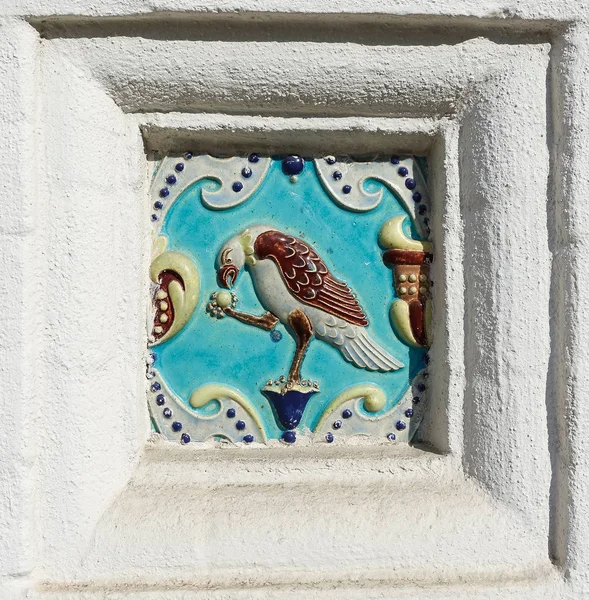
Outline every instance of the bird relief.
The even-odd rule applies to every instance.
[[[429,235],[429,199],[419,160],[412,156],[376,157],[364,160],[341,156],[307,158],[294,154],[282,156],[247,155],[224,158],[189,153],[166,157],[157,164],[151,188],[153,241],[149,319],[148,404],[154,430],[169,440],[183,443],[285,444],[346,443],[363,439],[374,443],[409,442],[415,434],[426,406],[428,348],[431,341],[431,283],[428,270],[433,256]]]

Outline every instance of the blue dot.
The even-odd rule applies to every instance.
[[[336,429],[336,430],[341,428],[342,424],[343,423],[339,420],[336,420],[333,424],[333,428]]]
[[[171,418],[172,416],[172,410],[169,408],[165,408],[162,413],[165,418]]]
[[[159,210],[163,208],[163,203],[159,201],[156,201],[154,204],[154,208]]]
[[[409,189],[411,190],[415,188],[416,187],[416,183],[414,179],[412,178],[407,178],[405,181],[405,186]]]
[[[243,441],[248,444],[253,442],[254,440],[254,436],[250,434],[244,436]]]
[[[163,198],[169,196],[170,192],[171,191],[167,188],[162,188],[159,193],[159,195]]]
[[[259,162],[259,155],[255,153],[253,153],[249,155],[248,159],[250,163],[255,163]]]
[[[190,160],[193,156],[194,155],[190,152],[188,152],[184,154],[184,158],[187,160]]]
[[[182,444],[186,444],[190,443],[191,439],[189,435],[187,433],[183,433],[181,437],[181,442]]]
[[[233,191],[236,192],[240,192],[243,188],[243,184],[240,182],[234,182],[232,186]]]
[[[391,440],[389,441],[395,441],[396,439],[396,435],[392,432],[387,435],[387,439]]]
[[[234,408],[229,408],[226,413],[227,417],[230,418],[234,418],[236,414],[236,412]]]
[[[405,416],[409,418],[413,416],[414,412],[412,408],[408,408],[405,412]]]
[[[164,404],[165,404],[165,397],[163,394],[159,394],[156,398],[156,403],[160,406]]]
[[[241,431],[245,429],[246,425],[244,421],[240,420],[236,422],[235,426],[237,430]]]
[[[421,383],[418,383],[416,387],[417,387],[418,391],[423,392],[426,390],[426,386],[424,383],[420,382]]]
[[[252,171],[249,167],[244,167],[241,172],[242,176],[246,178],[247,178],[251,177],[253,172]]]
[[[392,164],[399,164],[400,160],[399,156],[393,155],[390,160]]]
[[[182,423],[176,421],[172,423],[172,428],[174,432],[178,432],[181,431],[182,427]]]
[[[336,158],[333,156],[329,156],[324,159],[326,160],[327,164],[332,165],[336,163]]]
[[[151,220],[155,222],[156,221],[158,220],[158,216],[156,214],[152,214],[151,216]]]
[[[422,196],[420,192],[414,192],[412,196],[412,198],[414,201],[414,202],[418,203],[422,200]]]
[[[172,174],[166,177],[166,182],[171,185],[175,184],[177,181],[176,176]]]
[[[344,419],[348,419],[352,417],[352,412],[350,409],[346,409],[342,412],[342,416]]]
[[[283,159],[282,163],[282,167],[283,173],[290,176],[299,174],[303,171],[304,165],[304,159],[297,155],[290,155]]]
[[[344,185],[342,189],[342,190],[344,194],[348,194],[351,192],[352,188],[350,185]]]
[[[334,171],[332,175],[333,179],[336,180],[341,180],[343,176],[341,172],[339,171]]]
[[[428,365],[430,361],[430,357],[428,353],[426,353],[423,357],[424,362],[427,366]]]
[[[276,343],[280,341],[282,338],[282,334],[280,331],[276,330],[272,330],[270,333],[270,337],[272,341]]]
[[[282,440],[289,444],[295,443],[296,439],[296,433],[293,431],[285,431],[282,435]]]
[[[404,177],[404,176],[408,175],[408,170],[406,167],[402,166],[400,168],[399,166],[398,173],[399,175]]]
[[[182,163],[177,163],[175,167],[175,170],[178,172],[182,172],[184,169],[185,165]]]
[[[418,212],[420,215],[424,215],[427,211],[427,209],[426,205],[422,204],[418,206]]]
[[[402,430],[406,429],[406,424],[404,421],[400,420],[396,422],[395,426],[397,430],[402,431]]]
[[[413,402],[414,404],[418,404],[420,401],[421,400],[419,396],[414,396],[413,398]]]
[[[325,436],[325,439],[327,443],[331,443],[334,441],[334,437],[332,432],[327,432]]]
[[[151,391],[154,392],[161,390],[161,385],[160,383],[156,381],[157,382],[152,383],[151,387]]]

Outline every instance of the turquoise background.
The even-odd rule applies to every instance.
[[[228,239],[250,225],[268,223],[283,231],[302,238],[314,247],[334,275],[347,283],[356,294],[370,321],[368,331],[372,338],[405,364],[405,368],[389,373],[369,372],[346,362],[338,350],[319,340],[312,340],[302,368],[302,378],[318,380],[321,391],[310,400],[299,427],[312,429],[327,406],[336,395],[351,385],[372,382],[386,390],[388,401],[382,413],[391,408],[402,396],[416,372],[422,368],[424,351],[409,348],[397,338],[389,320],[389,308],[395,296],[392,284],[392,272],[382,263],[382,252],[377,243],[378,230],[388,218],[407,213],[393,194],[379,182],[367,181],[364,186],[370,190],[384,188],[383,200],[377,208],[367,213],[354,213],[338,207],[323,189],[313,163],[308,159],[296,184],[283,174],[279,157],[275,157],[263,182],[251,198],[241,205],[224,211],[210,211],[201,202],[201,187],[218,188],[214,181],[201,181],[183,192],[169,210],[160,234],[168,237],[168,249],[184,253],[193,259],[201,276],[201,289],[199,302],[189,322],[177,336],[153,349],[156,356],[155,366],[175,394],[186,403],[194,389],[208,383],[228,384],[238,389],[259,409],[269,437],[280,437],[281,431],[275,421],[271,407],[259,390],[267,381],[288,373],[295,347],[294,340],[281,324],[276,327],[283,335],[279,342],[272,342],[269,332],[243,324],[231,318],[213,319],[204,311],[211,293],[219,289],[216,282],[215,259],[219,250]],[[238,276],[234,289],[239,299],[237,309],[259,315],[265,313],[256,296],[246,267]],[[218,411],[218,403],[212,402],[204,411]]]

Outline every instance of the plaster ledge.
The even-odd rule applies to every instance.
[[[168,442],[151,441],[130,483],[98,524],[93,541],[79,570],[74,573],[52,573],[40,586],[41,591],[114,590],[131,587],[142,590],[205,589],[272,586],[365,585],[409,586],[417,580],[422,586],[453,585],[465,580],[487,584],[507,580],[514,582],[552,578],[556,572],[546,556],[545,540],[528,529],[522,517],[497,504],[471,482],[463,478],[455,459],[411,447],[387,446],[344,448],[223,448],[179,447]]]

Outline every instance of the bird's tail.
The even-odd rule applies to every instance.
[[[357,327],[355,337],[346,337],[343,344],[338,347],[345,359],[358,367],[373,371],[391,371],[400,369],[405,365],[396,359],[383,348],[370,338],[363,327]]]

